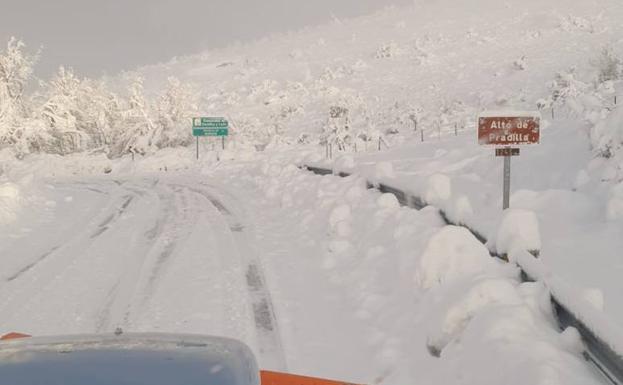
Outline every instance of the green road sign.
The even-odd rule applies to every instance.
[[[207,128],[193,127],[193,136],[199,137],[200,136],[228,136],[228,128]]]
[[[228,122],[226,119],[219,117],[194,117],[193,120],[193,129],[198,128],[228,128]]]

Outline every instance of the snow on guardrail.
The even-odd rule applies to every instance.
[[[543,283],[549,290],[553,307],[561,330],[571,327],[577,329],[584,343],[585,349],[584,353],[585,358],[596,366],[611,383],[618,385],[623,385],[623,332],[595,306],[581,296],[560,278],[556,276],[537,258],[539,250],[523,250],[513,246],[509,253],[509,259],[518,265],[522,272],[522,279],[526,281],[538,281]],[[390,193],[395,195],[400,204],[409,207],[420,209],[430,204],[404,186],[398,186],[398,181],[392,181],[390,185],[385,181],[367,179],[368,188],[375,188],[384,193]],[[319,175],[335,175],[343,177],[352,175],[350,171],[335,171],[328,166],[319,164],[303,164],[298,167],[314,172]],[[438,211],[446,223],[464,227],[470,231],[482,244],[488,244],[487,239],[481,233],[464,223],[457,223],[448,217],[442,208]],[[491,256],[507,259],[506,255],[500,255],[492,251]]]

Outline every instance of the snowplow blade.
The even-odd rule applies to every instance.
[[[32,337],[30,335],[16,332],[10,332],[0,337],[0,340],[7,340],[16,339]]]
[[[346,382],[310,377],[270,371],[260,371],[261,385],[359,385]]]

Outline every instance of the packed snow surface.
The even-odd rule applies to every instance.
[[[210,160],[186,167],[193,154],[185,150],[135,162],[131,170],[88,177],[72,174],[51,178],[38,178],[31,191],[44,202],[41,207],[23,208],[23,214],[0,232],[0,252],[4,259],[0,282],[0,331],[18,330],[37,335],[110,332],[121,326],[126,331],[157,331],[210,334],[237,338],[249,344],[260,360],[260,367],[366,383],[403,384],[473,383],[498,384],[546,383],[587,384],[600,382],[584,361],[573,338],[556,330],[546,288],[538,283],[521,284],[517,267],[489,258],[487,249],[463,228],[445,225],[434,207],[417,211],[399,206],[394,195],[368,191],[362,178],[319,177],[299,169],[282,157],[259,156],[253,160],[213,164]],[[13,176],[42,161],[34,158],[11,168]],[[83,159],[91,170],[101,170],[102,159]],[[113,171],[123,169],[124,162],[112,162]]]

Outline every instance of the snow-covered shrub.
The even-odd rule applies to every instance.
[[[551,99],[550,105],[564,110],[578,114],[583,112],[583,107],[579,100],[580,96],[584,95],[588,90],[588,84],[581,81],[576,78],[575,69],[571,68],[570,70],[557,73],[554,80],[549,85],[551,92],[550,101]]]
[[[597,30],[593,21],[584,18],[579,16],[569,15],[568,16],[559,18],[559,25],[562,30],[567,32],[571,32],[575,30],[591,33],[595,33]]]
[[[610,81],[615,81],[619,79],[623,76],[623,62],[614,52],[612,48],[607,47],[602,49],[600,56],[596,59],[592,61],[592,65],[598,70],[597,79],[597,84],[599,84]]]
[[[623,107],[616,107],[607,118],[601,121],[592,127],[590,133],[592,148],[596,155],[607,159],[619,154],[623,145]]]
[[[25,43],[11,36],[5,50],[0,52],[0,148],[8,146],[15,148],[18,155],[30,152],[37,146],[38,136],[30,133],[25,125],[34,123],[30,118],[29,107],[24,99],[24,91],[31,76],[34,64],[37,59],[37,55],[30,55],[25,52]]]
[[[407,111],[406,116],[407,120],[412,124],[413,131],[417,131],[418,127],[418,125],[421,119],[423,114],[423,110],[421,107],[417,106],[410,106]]]
[[[98,148],[108,144],[109,140],[108,136],[110,129],[115,123],[109,119],[114,119],[114,114],[109,114],[107,110],[115,105],[109,104],[112,95],[108,93],[103,83],[90,80],[77,78],[71,70],[61,67],[57,73],[47,85],[47,99],[41,110],[42,119],[46,122],[50,134],[53,138],[48,147],[48,152],[65,154]]]
[[[122,123],[113,134],[113,145],[111,149],[111,156],[119,156],[132,152],[143,154],[149,152],[152,147],[152,136],[154,129],[154,125],[151,118],[151,109],[148,102],[145,98],[143,84],[143,77],[135,73],[131,73],[127,75],[129,78],[129,97],[127,109],[123,110],[123,118]]]
[[[350,121],[349,110],[347,107],[339,105],[334,105],[329,107],[329,117],[323,128],[322,142],[331,144],[336,146],[338,150],[343,151],[354,141],[353,134],[351,130]]]
[[[181,146],[185,146],[191,143],[193,139],[189,128],[191,119],[198,112],[197,99],[197,94],[191,86],[182,83],[175,77],[168,78],[168,87],[164,93],[160,98],[158,106],[158,116],[157,125],[153,137],[154,144],[159,148]]]
[[[513,67],[517,70],[524,70],[527,68],[526,59],[526,55],[522,56],[513,62]]]
[[[375,58],[379,59],[386,58],[390,58],[398,56],[403,53],[403,49],[400,48],[396,42],[392,42],[381,45],[374,54]]]

